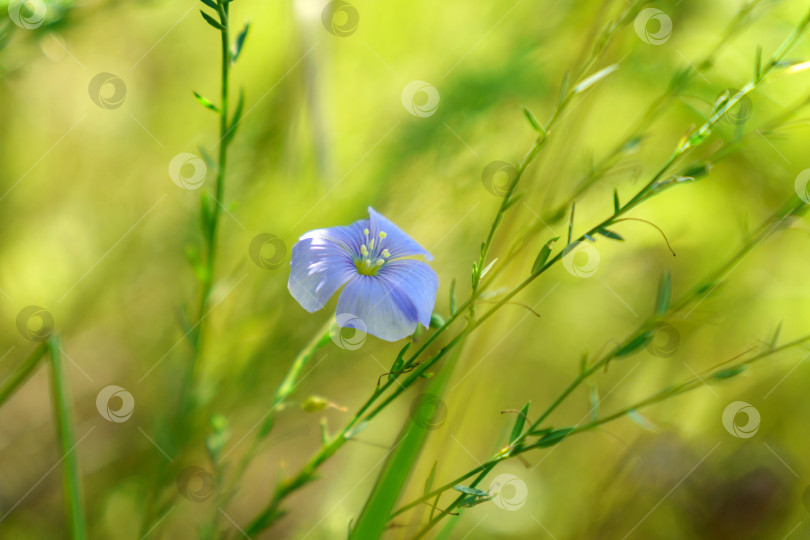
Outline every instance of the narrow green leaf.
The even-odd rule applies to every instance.
[[[525,192],[520,192],[520,193],[513,195],[510,199],[503,207],[504,211],[512,207],[524,198],[526,194]]]
[[[434,463],[428,476],[426,480],[424,488],[423,495],[427,495],[431,490],[434,482],[438,461],[434,461]]]
[[[201,10],[200,12],[205,21],[210,25],[215,28],[221,31],[225,30],[225,27],[219,22],[205,12]]]
[[[225,135],[225,141],[229,142],[234,136],[238,125],[240,121],[244,106],[244,91],[240,89],[240,95],[233,115],[230,122],[229,127]]]
[[[76,540],[87,540],[87,528],[83,501],[81,475],[80,477],[77,452],[74,452],[75,446],[75,422],[73,412],[74,406],[69,389],[68,380],[61,358],[61,348],[59,338],[52,335],[47,342],[48,350],[51,361],[51,393],[60,451],[63,457],[60,461],[62,466],[63,478],[64,497],[68,518],[68,522],[65,533],[70,532],[69,537]]]
[[[624,241],[624,238],[618,234],[614,232],[604,228],[600,228],[596,232],[608,238],[614,239],[615,240]]]
[[[536,442],[534,446],[543,448],[552,446],[557,444],[566,438],[575,428],[573,427],[568,427],[566,428],[561,428],[552,430]]]
[[[660,431],[657,427],[645,417],[641,414],[635,410],[632,410],[627,413],[628,418],[629,418],[635,423],[644,429],[650,431]]]
[[[321,440],[323,446],[327,446],[331,441],[327,424],[327,417],[322,417],[320,422],[320,426]]]
[[[615,354],[616,357],[620,357],[627,356],[634,353],[639,349],[645,345],[649,338],[649,334],[646,332],[637,336],[625,345],[620,348]]]
[[[498,258],[494,258],[482,271],[480,277],[483,278],[489,271],[496,262],[497,262]]]
[[[406,420],[396,443],[386,458],[384,464],[359,516],[351,538],[357,540],[363,540],[373,538],[381,538],[387,526],[394,506],[399,499],[431,430],[412,420]],[[445,364],[440,367],[436,376],[432,378],[424,392],[435,396],[441,396],[451,373]]]
[[[215,106],[212,102],[195,91],[193,93],[198,102],[206,108],[215,112],[220,113],[219,108]]]
[[[590,383],[589,399],[590,401],[590,410],[591,420],[595,422],[599,417],[599,397],[598,386],[594,383]]]
[[[198,150],[201,156],[205,162],[209,170],[214,171],[217,169],[216,163],[212,157],[202,145],[198,145]]]
[[[546,135],[546,131],[532,113],[527,107],[523,107],[523,112],[525,116],[533,128],[540,134],[544,136]]]
[[[531,401],[528,401],[521,410],[516,419],[514,424],[508,441],[510,444],[518,438],[522,433],[525,426],[526,418],[527,417]]]
[[[476,495],[471,495],[464,498],[459,502],[458,506],[464,508],[473,507],[477,505],[491,500],[489,496],[485,497],[481,497]]]
[[[745,371],[746,367],[744,364],[737,366],[718,371],[712,374],[712,378],[720,380],[731,378]]]
[[[570,218],[569,222],[568,239],[568,244],[570,245],[573,239],[573,230],[575,214],[576,202],[572,202]]]
[[[232,52],[231,61],[232,64],[235,63],[240,55],[242,49],[250,26],[250,22],[247,22],[242,30],[237,37],[235,41],[234,48]]]
[[[761,76],[762,70],[761,71],[762,61],[762,47],[758,45],[756,50],[755,57],[755,71],[754,69],[755,77],[755,81],[759,82],[761,80]]]
[[[413,342],[409,341],[400,351],[391,368],[388,376],[388,380],[391,381],[396,378],[396,374],[402,371],[405,361],[405,355],[408,349],[409,349]]]
[[[554,243],[559,239],[559,235],[549,240],[541,249],[538,255],[533,264],[531,273],[534,274],[538,272],[546,263],[550,255]]]
[[[208,234],[213,224],[213,210],[211,197],[207,191],[201,189],[200,206],[200,210],[201,228],[204,234]]]
[[[565,100],[568,94],[568,89],[570,82],[570,71],[566,71],[564,75],[560,90],[560,93],[558,101],[561,103]]]
[[[449,297],[449,310],[451,315],[454,315],[456,312],[456,306],[455,291],[456,281],[454,277],[450,282]]]
[[[344,436],[345,439],[350,439],[352,438],[362,431],[369,425],[369,421],[364,421],[359,423],[345,433]]]
[[[485,491],[474,488],[461,485],[456,485],[453,489],[460,492],[478,497],[487,497],[489,494]]]
[[[619,213],[620,209],[620,204],[619,197],[617,189],[614,188],[613,196],[614,210],[614,215]]]
[[[583,81],[575,87],[572,93],[575,95],[581,93],[602,80],[618,69],[618,64],[613,64],[601,70]]]
[[[776,328],[774,333],[769,344],[769,349],[772,350],[777,346],[781,331],[782,327],[782,322],[780,321]]]
[[[33,350],[22,364],[9,376],[5,379],[0,387],[0,405],[4,404],[7,399],[11,397],[36,370],[40,366],[40,361],[47,351],[46,344],[42,343]]]
[[[217,5],[214,1],[210,0],[201,0],[202,3],[215,10],[215,11],[218,10],[218,6]]]
[[[671,280],[671,274],[668,270],[662,278],[659,285],[658,293],[656,303],[655,312],[658,316],[662,316],[668,312],[671,300],[672,285]]]

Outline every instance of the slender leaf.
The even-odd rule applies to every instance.
[[[544,136],[546,135],[546,131],[528,108],[523,107],[523,112],[525,116],[533,128],[539,133]]]
[[[537,441],[534,445],[535,446],[543,448],[552,446],[557,444],[566,438],[575,428],[573,427],[554,429]]]
[[[532,274],[536,273],[544,266],[548,259],[550,255],[554,243],[559,239],[559,235],[549,240],[541,249],[538,255],[533,264],[532,269]]]
[[[604,228],[600,228],[596,232],[608,238],[621,241],[624,241],[624,238],[618,234],[614,232]]]
[[[671,300],[672,287],[671,278],[671,274],[668,270],[662,278],[659,286],[655,312],[658,316],[662,316],[668,312]]]
[[[581,93],[602,80],[618,69],[618,64],[613,64],[601,70],[583,81],[574,88],[573,94]]]
[[[215,28],[221,31],[225,30],[225,27],[219,22],[205,12],[201,10],[200,12],[205,21],[210,25]]]
[[[388,380],[390,381],[394,380],[399,372],[401,372],[405,362],[405,354],[412,344],[410,340],[400,351],[391,368],[388,376]]]
[[[511,432],[509,439],[510,444],[518,438],[522,433],[524,428],[530,405],[531,401],[528,401],[521,410],[516,419]]]
[[[193,93],[198,102],[206,108],[215,112],[218,113],[220,112],[219,108],[215,106],[212,102],[195,91]]]
[[[423,495],[427,495],[431,491],[435,478],[436,471],[438,463],[438,461],[434,461],[434,463],[428,476],[426,480],[424,488]]]
[[[238,35],[235,41],[233,52],[232,51],[231,63],[235,63],[239,57],[242,49],[250,26],[250,22],[247,22],[242,31]]]
[[[620,357],[627,356],[634,353],[646,344],[650,336],[647,332],[645,332],[637,336],[629,342],[620,348],[615,354],[616,357]]]
[[[619,213],[620,209],[620,204],[619,197],[617,189],[614,189],[613,195],[614,211],[614,215]]]

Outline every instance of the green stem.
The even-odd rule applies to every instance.
[[[228,488],[224,490],[224,495],[220,503],[222,507],[227,506],[234,496],[238,484],[255,455],[261,441],[265,439],[272,429],[275,421],[276,411],[292,393],[295,389],[305,367],[316,351],[328,343],[331,336],[330,332],[335,319],[333,315],[326,322],[305,347],[299,352],[275,394],[272,406],[247,451],[242,457],[230,479]],[[213,523],[212,530],[216,530],[220,512],[216,512],[212,517]]]
[[[204,238],[206,256],[204,277],[200,297],[196,328],[192,336],[192,353],[182,386],[180,397],[180,415],[181,423],[185,424],[185,418],[192,407],[192,391],[200,361],[203,354],[204,322],[208,309],[211,292],[213,288],[217,246],[217,236],[225,189],[228,148],[230,142],[228,113],[229,109],[229,76],[231,61],[228,13],[228,1],[218,0],[217,5],[221,26],[221,83],[219,115],[219,139],[218,158],[214,200],[211,209],[211,218]]]
[[[43,342],[33,350],[25,360],[21,366],[0,386],[0,407],[4,404],[34,372],[38,366],[39,362],[47,351],[47,345]]]
[[[62,456],[63,482],[67,514],[71,537],[75,540],[87,539],[87,533],[78,467],[77,453],[75,451],[75,438],[71,411],[72,407],[69,391],[68,384],[61,359],[59,338],[52,337],[47,341],[47,345],[52,367],[52,379],[51,390],[60,448]]]

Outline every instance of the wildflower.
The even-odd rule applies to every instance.
[[[293,297],[309,312],[319,311],[339,289],[343,287],[337,302],[338,325],[358,329],[388,341],[395,341],[413,334],[418,324],[429,327],[438,287],[438,277],[431,267],[424,262],[407,257],[423,255],[430,261],[433,257],[421,246],[390,221],[369,206],[369,219],[358,221],[350,225],[313,230],[301,236],[292,251],[291,270],[288,287]]]

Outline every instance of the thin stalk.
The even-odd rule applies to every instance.
[[[87,538],[87,532],[79,474],[72,414],[72,405],[70,397],[68,384],[61,359],[59,338],[53,336],[46,342],[52,366],[51,390],[60,448],[62,456],[63,485],[70,536],[73,540],[83,540]]]
[[[22,365],[17,368],[0,387],[0,407],[4,404],[22,385],[35,371],[47,350],[47,343],[42,343],[35,348],[24,361]]]
[[[191,396],[198,367],[203,354],[204,320],[208,309],[209,301],[214,282],[218,230],[225,189],[228,149],[231,138],[229,136],[229,77],[231,61],[228,12],[229,1],[217,0],[217,9],[221,25],[221,79],[219,117],[219,146],[214,201],[210,209],[211,217],[204,239],[206,258],[195,331],[192,336],[192,353],[183,382],[180,396],[180,413],[181,423],[191,407]]]
[[[211,216],[204,233],[205,255],[205,270],[202,274],[202,284],[194,329],[190,334],[191,354],[180,388],[173,440],[169,441],[172,450],[186,442],[186,435],[193,424],[188,420],[193,407],[193,391],[199,367],[203,354],[204,332],[206,328],[205,320],[209,307],[209,300],[213,287],[217,245],[218,230],[225,190],[228,149],[231,139],[229,129],[229,75],[232,56],[230,48],[229,19],[229,0],[216,0],[217,12],[220,21],[221,53],[221,76],[219,118],[219,143],[213,205],[205,209]],[[154,507],[159,496],[158,492],[169,467],[167,463],[161,462],[157,476],[157,485],[151,489],[147,498],[141,529],[142,536],[151,530]]]
[[[330,333],[335,317],[330,317],[327,321],[295,358],[283,380],[276,391],[271,408],[252,441],[250,447],[240,460],[234,472],[231,476],[228,486],[225,490],[219,506],[224,507],[229,504],[236,492],[237,487],[247,468],[253,460],[260,444],[270,432],[274,424],[277,410],[292,393],[295,389],[305,367],[316,351],[328,343],[330,339]],[[212,530],[216,531],[220,512],[215,512],[212,517],[213,523]]]
[[[626,345],[635,341],[652,328],[656,321],[681,311],[694,302],[710,294],[723,278],[749,253],[766,239],[782,224],[789,218],[800,214],[807,210],[807,206],[800,200],[793,198],[761,225],[755,234],[721,266],[671,305],[667,312],[661,315],[653,315],[641,324],[636,331],[632,333],[613,349],[578,374],[575,378],[541,415],[535,422],[530,425],[512,446],[509,452],[500,454],[489,461],[402,507],[392,514],[392,518],[416,506],[432,499],[470,477],[479,474],[470,487],[474,487],[501,461],[519,454],[531,447],[521,450],[523,441],[527,438],[529,433],[538,431],[545,421],[584,381],[607,365]],[[810,340],[809,336],[778,347],[777,346],[736,365],[747,365],[766,356],[795,346]],[[592,427],[622,416],[635,408],[648,405],[657,401],[651,398],[608,417],[592,422]],[[690,379],[690,386],[677,385],[666,390],[674,395],[703,384],[704,378],[696,377],[697,385]],[[444,510],[450,513],[455,503]],[[583,431],[578,426],[575,431]],[[437,515],[436,522],[442,517]]]

